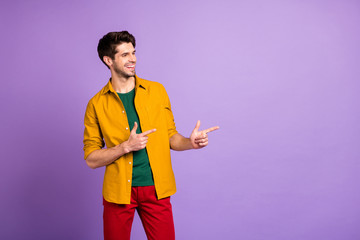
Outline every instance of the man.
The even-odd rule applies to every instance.
[[[98,53],[101,60],[110,70],[111,78],[107,85],[89,101],[85,114],[84,149],[86,162],[89,167],[94,168],[106,166],[103,185],[104,225],[104,236],[105,240],[116,239],[130,239],[131,227],[135,209],[138,211],[148,239],[165,240],[175,239],[175,235],[170,197],[176,192],[175,181],[170,158],[170,148],[178,151],[203,148],[208,144],[207,133],[219,128],[213,127],[199,132],[200,120],[196,125],[189,138],[185,138],[177,132],[168,96],[163,86],[158,83],[142,79],[135,75],[136,58],[135,53],[135,38],[125,30],[121,32],[110,32],[100,39],[98,46]],[[107,148],[103,149],[106,143]]]

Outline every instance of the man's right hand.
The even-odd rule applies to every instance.
[[[149,130],[145,132],[140,134],[136,134],[137,129],[138,125],[135,121],[133,128],[130,133],[130,136],[128,140],[120,144],[110,148],[104,149],[99,149],[94,151],[90,153],[86,160],[88,166],[94,169],[100,167],[108,165],[112,163],[118,159],[122,156],[130,152],[140,150],[146,147],[146,142],[147,144],[148,139],[147,135],[156,131],[156,129]]]
[[[134,122],[134,126],[130,133],[129,139],[125,142],[124,143],[126,151],[128,154],[128,152],[137,151],[145,148],[148,140],[148,136],[147,135],[156,131],[156,129],[152,129],[142,133],[138,134],[136,132],[138,126],[137,122]]]

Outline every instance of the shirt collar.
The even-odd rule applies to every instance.
[[[135,87],[136,91],[138,89],[142,89],[146,91],[147,89],[146,83],[145,83],[143,79],[140,78],[135,75]],[[112,86],[111,79],[110,77],[108,84],[107,82],[107,84],[103,89],[102,94],[107,94],[105,93],[111,92],[116,93]]]

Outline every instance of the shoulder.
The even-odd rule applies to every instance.
[[[165,89],[163,85],[161,83],[154,81],[152,81],[145,79],[137,77],[138,82],[139,80],[139,85],[141,85],[146,88],[153,89]]]
[[[139,85],[144,87],[148,92],[150,94],[156,94],[159,96],[163,96],[163,95],[167,96],[167,94],[165,88],[161,83],[154,81],[152,81],[144,79],[137,77],[138,82],[139,80]]]
[[[139,81],[139,87],[143,86],[145,89],[148,95],[149,99],[149,101],[153,102],[157,102],[160,104],[168,104],[169,100],[169,98],[164,86],[160,83],[159,82],[151,81],[144,79],[138,78],[137,76],[137,80]]]

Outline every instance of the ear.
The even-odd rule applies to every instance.
[[[109,56],[105,56],[104,55],[103,60],[108,66],[109,68],[112,64],[112,60]]]

